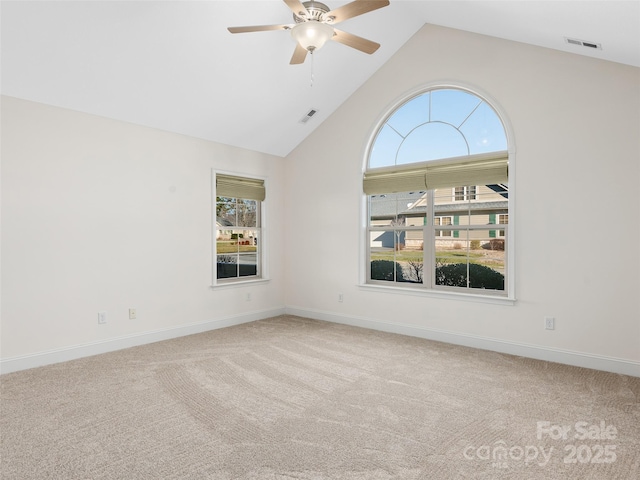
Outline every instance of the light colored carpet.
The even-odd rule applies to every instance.
[[[285,316],[69,362],[1,376],[1,479],[356,479],[640,479],[640,379],[289,316]],[[584,429],[597,438],[575,439]],[[561,436],[560,425],[570,427],[564,440]]]

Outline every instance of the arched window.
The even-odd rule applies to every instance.
[[[484,99],[466,90],[448,87],[431,89],[413,96],[392,111],[377,130],[369,147],[362,188],[367,196],[367,283],[407,288],[463,292],[504,296],[508,295],[509,208],[508,153],[507,137],[503,123],[493,107]]]

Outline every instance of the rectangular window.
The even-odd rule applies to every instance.
[[[459,201],[476,200],[476,186],[464,186],[460,187],[454,187],[454,201]]]
[[[507,296],[507,274],[508,230],[502,226],[508,223],[509,204],[508,177],[508,157],[505,151],[495,153],[448,159],[443,161],[378,168],[365,172],[363,179],[363,190],[368,199],[367,246],[367,283],[439,291],[448,291]]]
[[[492,225],[508,223],[508,202],[504,194],[508,188],[504,182],[499,193],[493,186],[456,187],[454,191],[464,192],[465,203],[451,197],[451,189],[440,189],[368,196],[369,276],[369,283],[444,290],[478,292],[506,295],[506,230],[493,230]]]
[[[435,227],[442,225],[448,226],[453,224],[453,217],[449,216],[444,217],[440,216],[442,217],[435,217],[434,222]],[[438,236],[444,236],[448,237],[452,236],[452,231],[450,230],[438,230],[437,233]]]
[[[498,224],[503,225],[507,225],[508,223],[508,214],[499,214],[498,217]],[[505,237],[505,235],[506,231],[503,229],[498,231],[500,237]]]
[[[215,240],[214,244],[215,274],[215,283],[225,283],[243,280],[260,279],[262,275],[262,216],[261,212],[262,202],[265,198],[264,181],[255,179],[216,174],[215,179],[216,190],[215,201]]]

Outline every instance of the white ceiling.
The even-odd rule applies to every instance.
[[[313,56],[313,87],[311,57],[303,65],[289,66],[295,43],[286,30],[231,35],[225,27],[233,26],[292,23],[291,12],[282,0],[184,1],[1,1],[1,94],[58,106],[285,157],[290,152],[396,52],[426,22],[640,67],[640,1],[516,1],[425,1],[391,0],[391,6],[342,22],[338,28],[381,43],[381,48],[370,56],[332,41]],[[564,36],[602,44],[602,50],[594,50],[565,43]],[[312,108],[319,111],[306,125],[298,121]],[[350,2],[342,0],[323,0],[333,9]]]

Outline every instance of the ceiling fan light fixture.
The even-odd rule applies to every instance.
[[[310,20],[303,23],[296,24],[291,30],[291,34],[295,41],[308,51],[313,52],[320,49],[334,34],[334,29],[330,25],[314,20]]]

